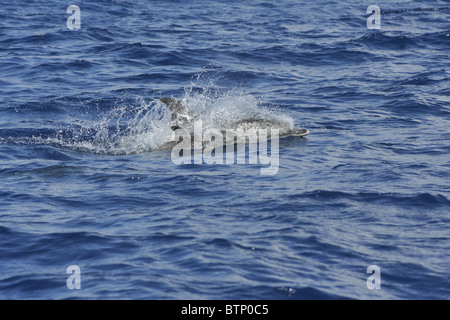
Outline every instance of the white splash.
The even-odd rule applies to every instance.
[[[24,143],[52,145],[73,150],[97,154],[116,155],[125,155],[141,153],[167,148],[171,141],[172,136],[171,121],[171,114],[166,105],[159,101],[159,97],[148,100],[138,99],[135,105],[125,104],[113,106],[111,110],[104,114],[100,121],[77,120],[77,125],[63,130],[58,130],[55,136],[25,138]],[[276,128],[280,130],[280,134],[286,130],[292,130],[294,126],[294,120],[285,114],[281,114],[262,106],[254,96],[233,90],[219,94],[204,89],[201,94],[193,92],[192,88],[188,88],[180,99],[185,104],[194,112],[196,121],[202,120],[204,130],[213,129],[235,129],[237,122],[244,126],[246,121],[251,120],[277,124]],[[194,129],[187,126],[188,130]],[[248,125],[252,125],[250,121]]]

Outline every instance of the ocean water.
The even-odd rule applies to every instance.
[[[450,231],[450,2],[441,0],[415,1],[253,1],[86,1],[33,0],[25,3],[0,0],[0,299],[450,299]],[[286,124],[311,130],[307,138],[291,137],[279,139],[279,169],[274,175],[261,175],[262,164],[174,164],[170,149],[160,147],[170,138],[170,112],[158,99],[166,96],[182,99],[194,109],[208,111],[202,123],[209,128],[243,118],[284,119]],[[375,4],[381,8],[379,29],[368,29],[366,8]],[[80,7],[80,29],[68,29],[68,5]],[[69,266],[79,266],[79,277],[73,280]],[[366,272],[372,264],[380,267],[376,273]],[[68,282],[82,286],[71,290]]]

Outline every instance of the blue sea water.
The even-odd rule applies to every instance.
[[[73,1],[39,0],[22,2],[0,1],[0,299],[450,299],[450,73],[450,2],[441,0],[415,1],[262,1],[153,1],[135,0]],[[221,120],[260,112],[284,117],[311,132],[306,138],[280,138],[278,171],[276,175],[262,176],[259,165],[244,164],[212,165],[175,165],[170,150],[158,148],[167,138],[168,109],[157,100],[165,96],[183,98],[197,108],[216,108],[215,117]],[[381,9],[381,29],[367,29],[367,6],[377,4]],[[80,6],[81,29],[68,29],[68,5]],[[80,266],[81,289],[69,290],[67,267]],[[371,264],[379,267],[380,289],[370,289],[367,284]]]

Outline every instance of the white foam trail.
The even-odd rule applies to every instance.
[[[110,154],[131,154],[147,152],[158,149],[165,144],[170,141],[171,132],[170,125],[171,114],[158,100],[153,100],[148,103],[142,99],[139,106],[120,106],[115,108],[105,116],[103,120],[98,124],[96,132],[92,142],[93,151]]]

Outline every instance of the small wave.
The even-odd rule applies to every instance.
[[[446,6],[448,7],[439,7],[423,8],[419,8],[399,9],[381,9],[381,14],[395,14],[414,13],[420,13],[437,12],[441,11],[445,12],[449,10],[450,10],[450,7]]]
[[[355,193],[334,191],[322,190],[315,190],[317,191],[307,192],[301,194],[288,196],[291,200],[296,199],[308,198],[309,199],[316,199],[322,201],[353,200],[353,201],[365,203],[369,203],[373,202],[381,204],[396,204],[401,206],[418,208],[416,207],[423,207],[428,208],[433,207],[446,206],[450,205],[450,200],[440,194],[423,193],[411,194],[411,195],[395,193],[385,193],[361,192]]]
[[[351,40],[350,43],[357,44],[361,44],[366,46],[371,49],[390,50],[395,50],[404,49],[412,47],[416,47],[418,44],[416,39],[403,34],[402,35],[392,36],[382,32],[370,32],[359,38],[355,40]]]
[[[402,115],[400,116],[405,117],[405,113],[406,115],[412,117],[416,116],[419,117],[423,117],[424,114],[433,114],[437,116],[445,116],[449,114],[449,111],[443,106],[439,103],[421,103],[414,100],[408,99],[404,99],[402,100],[395,100],[391,102],[381,105],[379,108],[395,114]],[[424,80],[415,80],[416,84],[418,81],[423,83]],[[410,82],[406,84],[412,84]],[[402,83],[403,85],[406,83]]]
[[[53,33],[39,33],[34,35],[30,35],[14,38],[11,37],[0,42],[1,45],[5,45],[6,47],[10,46],[19,45],[23,46],[26,45],[33,45],[37,47],[44,44],[48,44],[50,42],[54,42],[66,39],[60,34],[55,32]]]

